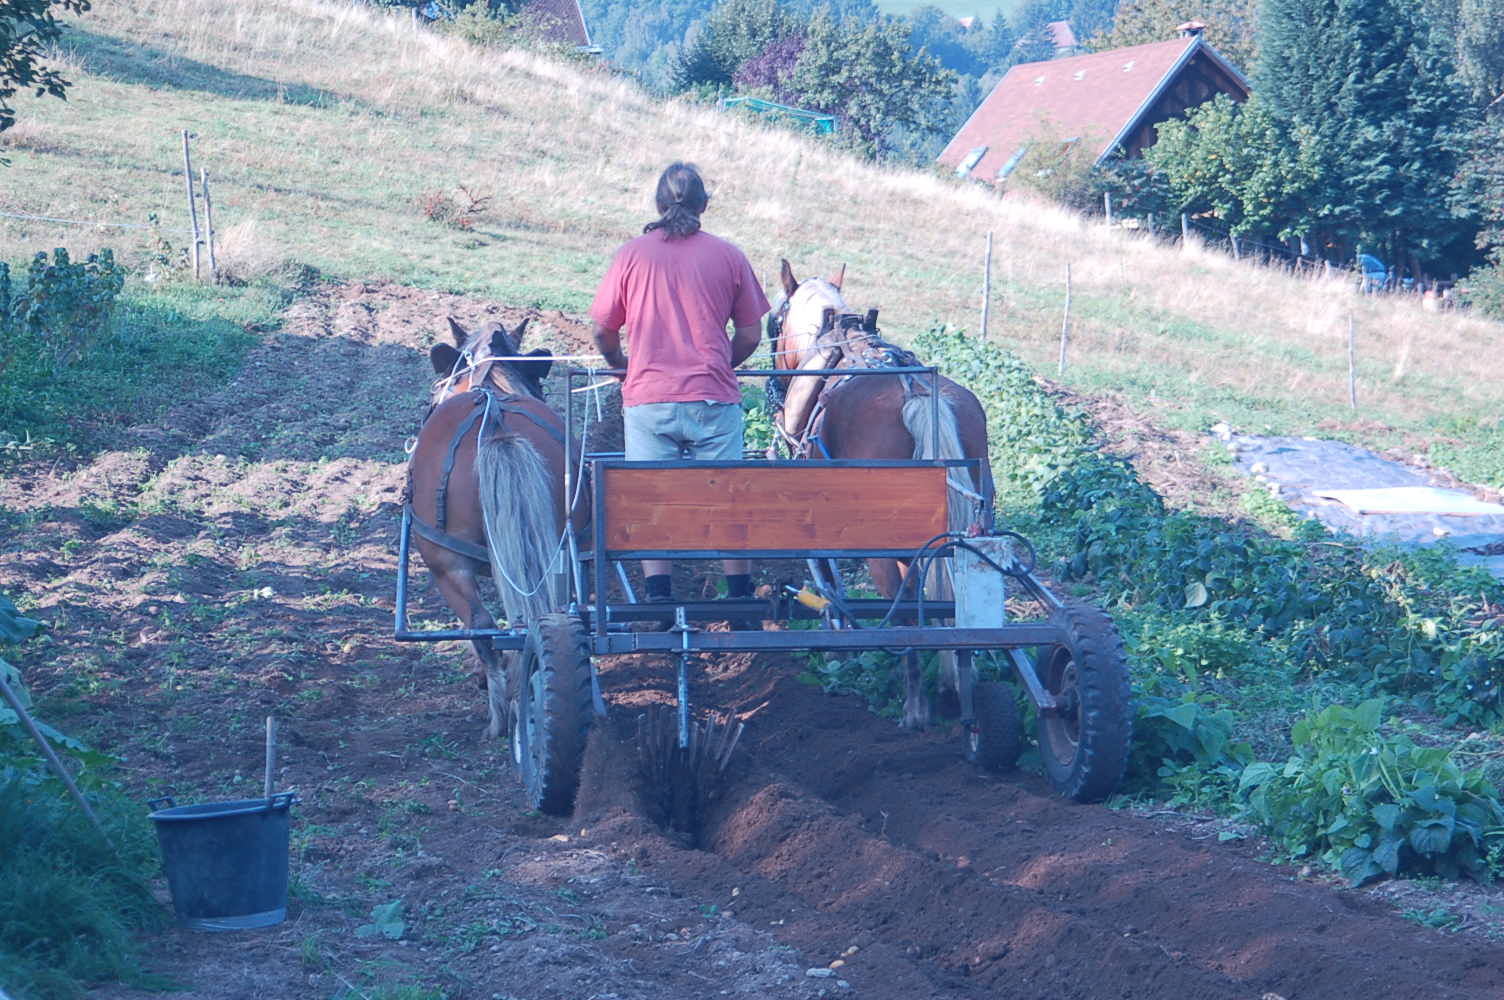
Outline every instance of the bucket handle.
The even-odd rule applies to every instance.
[[[147,805],[150,810],[156,811],[165,808],[172,808],[176,806],[175,799],[169,795],[147,800]]]
[[[276,793],[267,798],[266,811],[288,808],[297,801],[295,792],[291,791]]]

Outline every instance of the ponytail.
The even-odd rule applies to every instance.
[[[676,161],[664,170],[658,181],[655,198],[660,217],[644,226],[644,233],[662,229],[668,239],[685,238],[701,230],[700,215],[708,204],[709,198],[697,168],[691,164]]]

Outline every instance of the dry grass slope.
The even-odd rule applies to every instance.
[[[100,5],[80,22],[64,56],[78,81],[68,103],[29,100],[4,144],[11,159],[0,211],[135,223],[156,212],[181,244],[180,128],[195,131],[197,158],[215,177],[216,210],[238,266],[255,275],[288,258],[346,278],[388,277],[425,286],[485,294],[515,304],[582,310],[611,249],[650,216],[647,193],[658,168],[674,157],[697,160],[715,186],[707,227],[740,242],[772,284],[779,256],[791,257],[800,273],[848,263],[850,301],[883,308],[885,328],[901,338],[936,322],[975,328],[980,307],[980,258],[986,232],[996,232],[992,333],[1042,367],[1054,361],[1067,259],[1075,278],[1071,380],[1088,391],[1121,390],[1171,423],[1199,427],[1218,419],[1299,431],[1325,419],[1383,444],[1493,417],[1504,409],[1504,334],[1498,326],[1463,316],[1423,313],[1416,301],[1358,296],[1344,283],[1300,280],[1192,248],[1185,253],[1126,232],[1109,232],[1053,207],[992,194],[933,173],[865,164],[807,139],[682,102],[661,102],[598,67],[524,51],[487,50],[419,27],[407,18],[358,4],[295,0],[236,5],[134,1]],[[40,246],[142,243],[145,233],[5,221],[0,228],[0,256],[16,259]],[[436,225],[415,207],[420,193],[463,186],[494,199],[470,230]],[[1346,329],[1350,313],[1358,329],[1361,423],[1346,408]]]

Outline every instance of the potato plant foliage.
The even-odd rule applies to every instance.
[[[1059,577],[1087,588],[1124,623],[1138,697],[1134,779],[1137,789],[1245,813],[1295,854],[1323,856],[1356,881],[1406,871],[1482,877],[1492,839],[1504,835],[1504,812],[1480,775],[1459,771],[1446,748],[1421,748],[1366,723],[1383,697],[1398,697],[1455,725],[1490,726],[1504,721],[1504,588],[1481,571],[1461,568],[1450,551],[1369,548],[1332,537],[1312,521],[1298,525],[1289,539],[1166,505],[1124,460],[1097,452],[1088,420],[1059,407],[1019,359],[959,331],[937,328],[916,338],[915,349],[984,400],[1001,512],[1028,522]],[[1301,684],[1331,684],[1371,699],[1358,709],[1310,704],[1282,750],[1293,753],[1285,765],[1254,761],[1254,748],[1238,736],[1245,706],[1261,697],[1285,699]],[[1326,788],[1341,766],[1362,781],[1338,781],[1332,802],[1317,806],[1302,781]],[[1345,725],[1346,741],[1326,737]]]

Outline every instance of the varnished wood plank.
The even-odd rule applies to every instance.
[[[699,551],[915,548],[946,529],[947,489],[943,467],[823,468],[789,466],[762,468],[701,466],[669,469],[605,468],[606,548],[614,550],[656,550]]]

